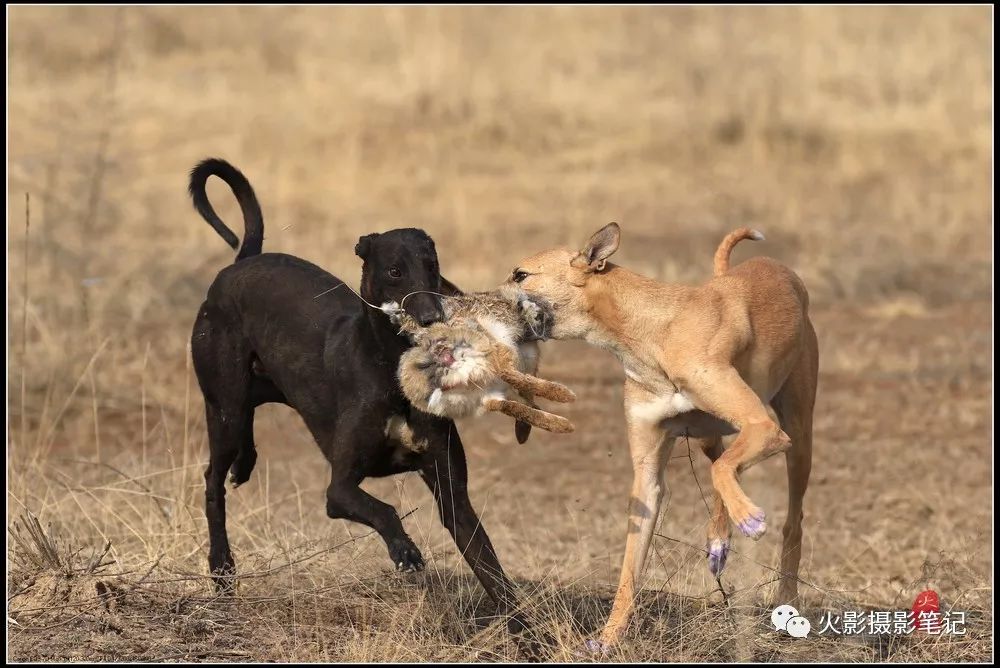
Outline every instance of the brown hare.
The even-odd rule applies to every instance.
[[[397,374],[404,394],[420,410],[443,417],[456,418],[498,411],[517,420],[516,439],[522,443],[527,439],[531,425],[557,433],[570,433],[575,428],[566,418],[535,408],[533,400],[536,396],[563,403],[574,401],[575,394],[563,385],[536,377],[539,354],[537,340],[543,336],[546,320],[544,309],[515,289],[505,287],[495,291],[442,297],[445,320],[422,327],[393,301],[381,307],[413,340],[414,346],[401,356]],[[401,420],[396,435],[402,441],[413,440]],[[519,394],[524,404],[512,398]]]

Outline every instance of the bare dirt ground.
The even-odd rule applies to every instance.
[[[793,266],[810,289],[822,353],[813,474],[806,500],[801,611],[814,622],[825,612],[909,609],[916,592],[933,587],[947,608],[968,613],[965,636],[782,636],[767,627],[787,490],[780,457],[761,463],[743,476],[748,493],[769,513],[770,532],[758,543],[740,538],[719,584],[710,576],[702,550],[709,480],[705,458],[679,441],[669,466],[670,502],[661,520],[635,622],[611,661],[975,661],[993,655],[991,156],[991,13],[987,8],[18,8],[10,9],[8,208],[8,657],[22,661],[354,661],[585,660],[573,654],[606,620],[620,567],[631,473],[621,406],[622,371],[611,355],[573,342],[544,344],[541,374],[572,386],[580,398],[562,412],[578,426],[571,436],[536,433],[519,447],[509,421],[495,416],[462,422],[473,502],[536,623],[525,644],[488,621],[493,609],[437,520],[430,495],[415,475],[366,482],[366,488],[397,507],[429,564],[421,575],[396,575],[377,536],[323,513],[328,467],[293,410],[273,405],[258,411],[256,438],[261,457],[251,482],[228,495],[228,524],[242,578],[236,597],[216,599],[207,580],[202,478],[206,447],[201,399],[185,350],[194,314],[211,280],[232,254],[191,209],[184,192],[187,170],[205,155],[225,156],[245,171],[259,192],[267,227],[265,249],[299,254],[356,284],[360,266],[352,248],[359,234],[416,224],[435,237],[445,275],[471,290],[496,285],[520,257],[551,245],[578,245],[610,219],[624,226],[617,262],[660,280],[696,282],[709,276],[712,251],[726,230],[745,223],[765,230],[767,242],[739,246],[736,261],[764,252]],[[228,222],[239,212],[224,188],[213,183],[209,193]]]

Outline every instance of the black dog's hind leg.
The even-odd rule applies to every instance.
[[[218,591],[227,591],[232,589],[235,564],[230,548],[226,526],[225,482],[227,473],[237,460],[248,438],[252,449],[252,411],[245,405],[236,404],[223,407],[206,400],[206,411],[210,448],[210,461],[205,473],[206,487],[206,517],[208,522],[210,546],[209,553],[209,566]]]
[[[235,488],[248,481],[257,461],[257,452],[254,441],[253,424],[254,409],[258,406],[267,403],[279,403],[287,405],[287,401],[283,394],[268,378],[259,376],[255,374],[250,382],[249,397],[251,408],[249,409],[248,428],[244,431],[242,445],[232,466],[230,480]],[[252,367],[256,373],[257,367]]]
[[[332,441],[317,433],[317,438],[333,468],[332,479],[327,491],[327,515],[332,519],[345,519],[363,524],[376,530],[385,542],[391,559],[397,569],[406,572],[424,570],[424,561],[419,550],[404,530],[398,514],[394,508],[370,495],[358,486],[364,477],[361,464],[370,454],[356,444],[379,446],[385,436],[364,426],[349,427],[343,422],[333,431]]]
[[[249,416],[246,420],[247,426],[243,431],[241,441],[241,446],[230,469],[231,474],[230,481],[235,488],[248,481],[257,460],[257,454],[253,437],[253,421],[254,411],[251,407],[249,411]]]
[[[441,521],[453,537],[461,553],[482,585],[498,607],[498,613],[507,619],[508,630],[518,633],[526,627],[525,619],[513,613],[517,603],[514,585],[504,572],[489,538],[469,499],[467,484],[467,466],[463,446],[456,427],[452,421],[436,420],[437,424],[432,429],[435,433],[424,459],[420,474],[437,501]]]
[[[232,589],[235,564],[230,548],[226,526],[225,482],[227,474],[241,456],[247,472],[252,468],[253,448],[253,406],[250,399],[250,353],[248,343],[232,331],[231,325],[217,312],[203,305],[192,334],[191,351],[195,369],[205,399],[207,428],[209,439],[209,464],[205,472],[205,508],[209,534],[209,566],[219,592]],[[250,453],[243,452],[249,446]]]

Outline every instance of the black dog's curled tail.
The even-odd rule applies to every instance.
[[[196,209],[199,213],[224,240],[234,249],[240,248],[236,261],[262,253],[264,228],[262,213],[254,191],[246,177],[236,168],[224,160],[210,157],[196,165],[190,174],[189,191]],[[210,176],[216,176],[226,182],[237,199],[243,214],[245,230],[242,246],[238,237],[218,216],[210,203],[206,193],[206,182]]]

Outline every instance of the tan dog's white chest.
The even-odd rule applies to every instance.
[[[626,408],[629,419],[640,423],[657,425],[672,437],[687,436],[695,438],[704,438],[734,434],[736,429],[730,424],[699,409],[690,396],[680,389],[661,371],[644,364],[636,358],[627,358],[625,373],[635,389],[630,393],[626,393]]]
[[[681,391],[674,391],[670,394],[662,395],[648,401],[641,401],[631,402],[629,406],[629,413],[631,418],[638,421],[650,423],[659,423],[665,420],[694,410],[695,406],[687,396]]]
[[[695,406],[689,397],[680,390],[658,369],[653,368],[631,355],[618,355],[622,360],[626,377],[635,384],[641,387],[644,391],[635,394],[628,400],[628,411],[631,419],[647,423],[659,423],[667,419],[695,410]]]

